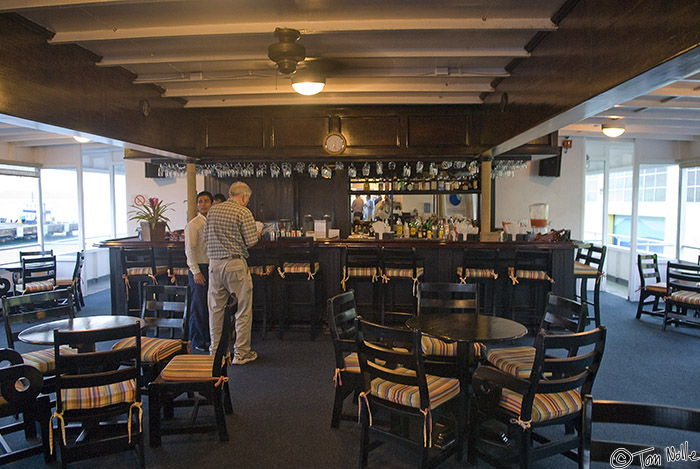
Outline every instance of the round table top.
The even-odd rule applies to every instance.
[[[495,342],[519,338],[527,334],[527,327],[515,321],[503,318],[484,315],[479,315],[463,313],[437,313],[435,314],[426,314],[410,318],[406,323],[409,328],[416,330],[420,329],[424,333],[447,341],[488,342]]]
[[[137,317],[118,315],[100,315],[57,320],[32,326],[20,332],[18,336],[19,340],[26,343],[45,345],[52,345],[54,340],[53,330],[70,331],[81,331],[111,328],[129,325],[133,324],[138,321],[142,328],[145,324],[143,320]]]

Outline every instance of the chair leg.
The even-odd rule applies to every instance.
[[[602,277],[598,276],[595,281],[594,294],[594,305],[593,303],[595,326],[599,328],[601,324],[600,309],[600,296],[601,278]]]
[[[341,417],[343,403],[344,391],[342,386],[336,384],[331,424],[331,428],[338,428]]]
[[[358,462],[358,468],[362,469],[367,467],[368,462],[369,440],[369,421],[368,410],[365,405],[360,404],[360,452]]]
[[[149,440],[150,447],[159,447],[161,444],[161,396],[160,389],[155,385],[151,384],[149,387]]]
[[[640,290],[640,296],[636,314],[636,319],[640,319],[643,311],[644,301],[646,297],[644,290]],[[658,308],[657,307],[656,305],[658,301],[658,299],[655,303],[654,309]]]
[[[233,413],[233,409],[232,405],[230,389],[228,383],[223,384],[224,388],[223,399],[224,412],[229,415]],[[224,371],[224,376],[228,376],[225,370]]]
[[[212,394],[215,416],[219,434],[219,438],[220,442],[224,442],[229,441],[229,436],[227,431],[222,399],[222,392],[221,387],[217,387],[212,384]]]

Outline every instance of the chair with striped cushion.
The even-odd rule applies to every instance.
[[[478,283],[480,288],[480,293],[479,295],[482,300],[479,312],[487,312],[492,315],[495,315],[494,289],[495,281],[498,278],[497,265],[501,252],[497,249],[478,249],[464,248],[462,255],[462,263],[457,269],[457,280],[461,283]]]
[[[65,318],[74,318],[72,293],[68,290],[53,290],[51,291],[41,292],[2,298],[3,313],[6,337],[8,346],[14,348],[15,341],[17,341],[20,330],[17,326],[21,324],[23,329],[29,324]],[[54,348],[45,348],[28,352],[22,354],[23,363],[33,366],[45,376],[45,392],[53,391],[53,378],[55,371]],[[64,353],[77,353],[68,348]]]
[[[54,254],[52,249],[46,249],[48,250],[26,251],[20,251],[19,255],[20,261],[20,266],[23,259],[25,258],[29,258],[53,256]],[[12,272],[12,277],[13,291],[15,295],[21,293],[17,288],[22,284],[21,275],[22,274],[21,269]]]
[[[540,328],[548,333],[577,333],[584,331],[585,317],[582,313],[582,306],[579,302],[548,293],[547,304]],[[521,378],[526,378],[530,376],[535,355],[535,346],[519,346],[517,347],[501,347],[489,349],[486,355],[486,360],[490,365]],[[574,350],[568,353],[575,353]]]
[[[642,314],[648,314],[653,316],[664,317],[664,308],[659,306],[659,302],[664,300],[667,290],[666,282],[662,282],[658,262],[657,253],[644,255],[638,254],[637,264],[640,278],[640,294],[636,318],[640,319]],[[650,305],[651,309],[644,309]]]
[[[424,272],[423,259],[418,257],[415,248],[401,248],[381,247],[382,307],[382,324],[404,324],[407,319],[415,315],[417,310],[417,288],[420,281],[422,281]],[[410,301],[401,303],[397,301],[402,297]]]
[[[188,352],[189,336],[188,327],[189,295],[187,286],[157,285],[142,284],[142,293],[143,303],[141,317],[146,322],[146,328],[142,330],[141,345],[141,361],[144,386],[156,378],[165,365],[176,355]],[[115,343],[112,348],[116,349],[133,346],[133,338],[128,338]]]
[[[356,411],[349,415],[342,414],[343,402],[348,396],[352,395],[355,402],[362,389],[362,382],[356,349],[355,338],[355,327],[356,309],[354,289],[329,298],[327,302],[328,324],[334,348],[336,366],[334,376],[335,394],[331,424],[331,428],[338,428],[341,419],[356,421],[357,417]]]
[[[605,325],[590,331],[571,334],[549,334],[542,329],[535,338],[535,356],[529,376],[522,378],[490,366],[480,366],[474,374],[472,382],[475,396],[472,402],[469,442],[470,463],[476,463],[477,456],[495,467],[530,467],[534,461],[558,454],[562,454],[575,461],[579,461],[578,454],[572,450],[580,448],[583,396],[590,393],[603,356],[606,334]],[[501,431],[499,446],[481,437],[494,429]],[[544,435],[541,429],[561,424],[569,431],[557,433],[549,431]],[[561,439],[550,439],[561,435]]]
[[[188,278],[189,268],[188,268],[186,256],[182,248],[170,247],[167,248],[168,260],[168,271],[167,273],[171,284],[187,286],[188,284]]]
[[[376,447],[382,442],[401,444],[419,455],[422,467],[433,467],[454,454],[458,462],[462,458],[466,423],[466,398],[460,387],[460,381],[455,378],[442,377],[426,374],[421,345],[421,333],[403,328],[394,328],[363,321],[359,317],[355,319],[357,349],[361,371],[364,377],[364,387],[359,399],[361,433],[360,442],[360,467],[367,467],[370,449]]]
[[[76,254],[76,261],[72,275],[70,278],[58,278],[56,282],[58,288],[68,289],[73,292],[74,304],[77,310],[80,311],[82,306],[85,306],[82,289],[82,270],[84,265],[85,255],[84,251],[78,251]]]
[[[56,410],[52,417],[52,422],[58,425],[51,443],[51,450],[59,446],[62,468],[69,462],[87,459],[123,451],[135,450],[140,467],[145,467],[142,427],[141,379],[140,368],[140,324],[134,319],[134,324],[119,327],[81,331],[54,331],[54,349],[56,356]],[[86,344],[95,344],[94,351],[67,355],[60,352],[64,346],[75,347]],[[107,347],[109,342],[131,338],[132,346],[111,350]],[[136,462],[121,461],[125,467]],[[79,423],[80,427],[68,426],[72,423]],[[74,431],[83,428],[86,432]]]
[[[162,283],[169,283],[167,265],[156,265],[155,253],[152,247],[146,248],[130,248],[120,247],[120,254],[122,269],[122,277],[124,281],[125,289],[125,299],[124,310],[126,315],[137,316],[140,314],[142,303],[140,296],[141,290],[141,285],[145,283],[156,284],[160,281]]]
[[[53,254],[46,256],[29,256],[21,258],[21,283],[16,285],[16,291],[22,294],[33,293],[52,290],[56,288],[56,258]]]
[[[676,325],[685,324],[695,326],[700,325],[700,319],[698,315],[700,312],[700,265],[680,262],[668,262],[666,275],[667,291],[665,299],[665,311],[662,329],[665,332],[667,324],[672,323]]]
[[[577,297],[581,302],[583,306],[583,311],[586,315],[587,319],[587,324],[594,320],[596,327],[601,324],[600,311],[600,291],[604,274],[603,269],[607,250],[607,246],[588,245],[577,250],[574,266],[574,278],[580,281],[580,291]],[[588,281],[594,279],[594,296],[592,302],[588,300]],[[593,315],[588,315],[588,305],[593,306]]]
[[[381,316],[381,286],[380,251],[379,247],[360,247],[348,246],[343,248],[341,256],[342,274],[341,285],[342,291],[355,290],[356,307],[359,313],[366,317],[372,317],[379,321]]]
[[[237,307],[234,296],[225,308],[222,329],[222,335],[214,355],[195,355],[189,354],[177,355],[169,362],[156,379],[149,384],[149,441],[151,447],[160,447],[163,435],[184,434],[217,431],[221,442],[228,441],[229,437],[226,426],[225,415],[233,413],[227,375],[227,368],[230,363],[229,345],[233,329],[232,323]],[[196,422],[199,405],[214,405],[215,424],[200,424]],[[191,418],[184,419],[188,422],[183,424],[180,419],[175,419],[173,407],[193,407]],[[163,426],[163,416],[173,422]],[[184,394],[188,395],[186,399],[175,399]]]
[[[300,238],[279,238],[277,242],[278,272],[281,289],[280,297],[282,302],[279,320],[279,338],[282,339],[284,332],[292,322],[296,322],[295,313],[301,310],[306,312],[306,319],[301,321],[308,323],[310,327],[310,336],[313,341],[320,330],[323,292],[323,278],[317,258],[313,238],[308,237]]]
[[[516,249],[513,265],[507,269],[511,283],[510,304],[511,318],[533,329],[539,326],[545,308],[546,298],[554,281],[552,277],[552,259],[551,250]]]

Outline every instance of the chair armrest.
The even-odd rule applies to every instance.
[[[10,362],[10,365],[19,365],[24,363],[22,358],[20,354],[16,350],[9,348],[0,348],[0,362],[6,361]]]
[[[43,376],[37,369],[29,365],[23,364],[19,364],[0,369],[0,392],[2,396],[10,405],[20,409],[33,405],[43,386]]]

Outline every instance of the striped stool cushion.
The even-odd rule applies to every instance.
[[[44,291],[52,291],[55,287],[55,281],[52,279],[47,280],[32,282],[26,284],[18,288],[19,291],[22,291],[22,293],[32,293]]]
[[[692,305],[700,305],[700,293],[682,290],[672,293],[671,296],[672,301]]]
[[[348,267],[346,270],[348,277],[375,277],[377,274],[377,269],[374,267]]]
[[[177,355],[171,360],[161,372],[161,376],[164,380],[171,381],[199,381],[212,379],[212,374],[214,359],[214,355]]]
[[[46,349],[21,354],[25,364],[27,364],[37,369],[43,374],[51,374],[55,369],[55,365],[54,348]],[[66,346],[61,346],[61,354],[76,354],[77,351]]]
[[[344,358],[345,367],[343,371],[353,373],[360,373],[360,367],[358,358],[357,353],[353,352]]]
[[[189,272],[189,268],[180,267],[176,267],[172,269],[171,275],[182,276],[187,276]]]
[[[145,363],[156,363],[169,357],[183,350],[183,342],[178,339],[170,339],[150,337],[141,337],[141,360]],[[117,342],[112,346],[112,350],[134,347],[136,338],[130,337]]]
[[[463,273],[463,267],[457,267],[457,275],[461,278],[494,278],[494,279],[498,277],[494,269],[476,269],[468,268],[464,270],[464,276]]]
[[[597,268],[580,262],[575,260],[574,267],[574,276],[597,276],[599,273]]]
[[[392,382],[380,378],[376,378],[371,382],[370,389],[371,394],[385,400],[402,405],[419,408],[420,404],[419,388],[416,386],[410,386]],[[447,378],[430,375],[426,375],[431,408],[434,409],[443,403],[456,396],[460,391],[460,387],[459,380],[452,378]],[[409,369],[406,373],[413,373]]]
[[[553,280],[545,271],[523,270],[518,270],[514,273],[517,279],[538,280],[545,280],[553,282]]]
[[[540,422],[554,419],[580,411],[582,408],[582,401],[579,392],[574,390],[557,393],[536,394],[533,402],[532,417],[532,422]],[[508,389],[503,389],[501,399],[499,406],[519,416],[523,396]]]
[[[62,389],[60,392],[64,410],[85,409],[92,409],[105,407],[116,404],[123,403],[130,403],[134,402],[136,393],[136,379],[105,385],[86,388]]]
[[[284,263],[283,270],[285,274],[292,273],[310,273],[310,267],[309,263]],[[320,268],[319,263],[315,263],[313,272],[318,272]]]
[[[274,266],[270,265],[266,266],[249,266],[250,273],[253,275],[262,276],[264,276],[272,274],[274,270]]]
[[[645,291],[648,291],[658,293],[665,294],[667,290],[667,286],[666,282],[659,282],[654,284],[646,285],[644,288]]]
[[[457,342],[447,342],[437,338],[427,335],[423,335],[421,338],[421,343],[422,353],[425,355],[430,355],[446,357],[457,357]],[[475,358],[480,359],[485,352],[485,346],[479,342],[475,342],[472,344]]]
[[[399,269],[389,268],[384,271],[384,275],[390,278],[394,277],[407,278],[413,278],[413,269]],[[421,277],[423,274],[424,268],[416,268],[416,278]]]
[[[131,276],[131,275],[136,276],[149,276],[153,275],[152,269],[149,267],[133,267],[127,269],[127,274]],[[156,266],[156,276],[165,274],[169,271],[167,266]],[[187,272],[184,273],[187,275]]]
[[[532,365],[535,355],[535,347],[523,346],[521,347],[511,347],[497,348],[489,350],[487,354],[487,361],[497,368],[505,372],[520,378],[529,378],[532,370]]]

